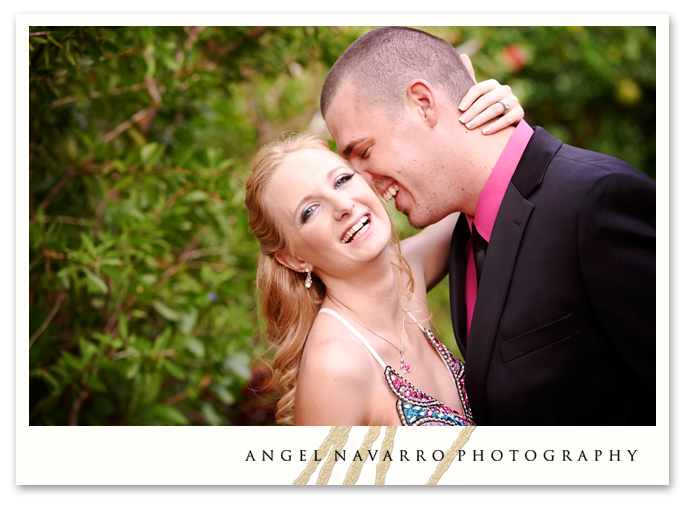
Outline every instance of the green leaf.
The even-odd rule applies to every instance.
[[[154,47],[152,43],[149,43],[145,51],[146,67],[146,77],[154,77],[156,70],[156,60],[154,56]]]
[[[40,370],[30,372],[30,376],[35,376],[43,379],[54,389],[58,387],[58,383],[54,377],[47,371],[43,369],[38,369]]]
[[[233,372],[245,380],[249,379],[251,375],[250,367],[250,358],[247,354],[243,353],[236,353],[224,362],[224,365]]]
[[[61,358],[67,367],[76,371],[82,370],[82,362],[75,356],[64,350],[61,354]]]
[[[86,275],[88,280],[100,291],[105,294],[108,293],[108,288],[104,281],[95,274],[88,269],[89,268],[84,267],[83,270]]]
[[[112,337],[108,334],[104,334],[99,332],[91,332],[91,337],[97,340],[103,344],[108,344],[112,341]]]
[[[185,380],[185,374],[184,370],[168,359],[161,359],[163,364],[163,368],[174,377],[179,380]]]
[[[63,49],[63,46],[59,43],[49,34],[47,34],[47,39],[56,46],[61,49]]]
[[[161,302],[159,301],[155,301],[151,304],[157,312],[162,316],[168,320],[173,321],[178,321],[179,317],[178,313]]]
[[[124,338],[128,337],[128,324],[125,315],[121,314],[120,314],[118,318],[119,332],[120,338]]]
[[[71,285],[70,281],[70,277],[77,271],[78,267],[74,265],[69,266],[65,267],[59,271],[58,271],[57,275],[60,279],[63,287],[69,289]]]
[[[140,280],[144,283],[147,284],[151,284],[155,283],[158,279],[157,275],[151,274],[144,274],[140,276]]]
[[[180,311],[181,318],[180,325],[180,331],[184,334],[190,334],[192,330],[197,323],[198,317],[198,311],[193,307],[188,307]]]
[[[92,241],[86,234],[82,233],[81,232],[80,236],[82,240],[82,246],[86,249],[93,259],[95,259],[99,257],[97,250]]]
[[[145,218],[143,214],[133,205],[128,205],[127,210],[128,213],[132,216],[139,221],[141,221],[145,220]]]
[[[108,389],[98,376],[96,372],[88,376],[88,380],[90,384],[91,389],[95,390],[95,391],[104,393],[108,391]]]
[[[186,199],[191,202],[196,202],[206,200],[210,199],[209,198],[209,197],[206,192],[205,192],[201,190],[196,190],[191,192],[190,192],[186,195]]]
[[[108,276],[116,284],[112,286],[117,287],[117,285],[125,283],[125,278],[123,269],[119,269],[106,266],[100,265],[100,269],[102,273]]]
[[[126,378],[128,379],[132,379],[136,377],[139,372],[140,368],[140,363],[141,362],[137,361],[129,365],[126,372]]]
[[[126,173],[128,170],[128,166],[126,163],[119,159],[113,159],[112,163],[115,169],[120,173]]]
[[[58,271],[57,276],[61,278],[66,277],[68,277],[73,273],[77,271],[78,267],[74,265],[70,265],[63,268]]]
[[[172,334],[173,330],[170,326],[166,326],[162,332],[157,336],[152,348],[152,353],[156,354],[160,352],[162,348],[168,346],[169,341]]]
[[[223,170],[228,168],[236,163],[236,161],[233,157],[228,159],[224,160],[218,164],[217,169],[218,170]]]
[[[216,396],[221,402],[228,404],[233,404],[236,400],[229,390],[220,384],[214,383],[209,388]]]
[[[127,133],[135,142],[138,146],[143,147],[146,145],[146,138],[135,128],[128,128]]]
[[[158,143],[154,142],[153,143],[149,143],[142,147],[140,151],[140,157],[143,163],[146,163],[149,158],[154,154],[158,147]]]
[[[104,265],[119,266],[123,265],[123,260],[118,258],[107,258],[100,261],[101,265]]]
[[[86,339],[82,338],[79,341],[79,345],[80,353],[83,363],[86,363],[90,361],[92,357],[98,354],[98,348],[92,343]]]
[[[64,53],[68,61],[71,65],[76,66],[76,62],[72,53],[69,46],[69,40],[67,43],[67,47],[65,53]]]
[[[203,403],[201,410],[203,416],[208,423],[213,426],[223,425],[224,420],[214,409],[212,405],[208,403]]]
[[[172,425],[189,425],[189,421],[179,410],[172,406],[163,405],[157,405],[152,408],[152,412],[155,416],[168,423]]]
[[[184,342],[186,348],[198,358],[203,358],[205,354],[205,350],[204,343],[200,340],[194,337],[190,336],[186,336]]]
[[[147,157],[145,164],[145,168],[149,168],[153,167],[164,154],[166,150],[166,145],[162,143],[151,156]]]

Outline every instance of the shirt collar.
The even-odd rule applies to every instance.
[[[533,133],[533,129],[523,120],[521,120],[509,140],[496,163],[481,193],[476,210],[476,215],[472,217],[466,216],[469,227],[474,223],[479,233],[486,241],[490,240],[496,217],[507,189],[525,149]]]

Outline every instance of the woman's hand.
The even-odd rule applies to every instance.
[[[514,96],[510,87],[506,85],[500,85],[496,80],[492,79],[474,85],[463,98],[458,108],[463,112],[459,120],[469,129],[473,129],[479,126],[483,126],[482,133],[488,135],[496,132],[514,124],[518,124],[524,118],[524,110],[520,105],[518,99]],[[475,82],[475,74],[470,59],[466,54],[462,54],[461,59]],[[496,117],[500,118],[489,125],[488,122]],[[502,104],[507,104],[508,109]]]

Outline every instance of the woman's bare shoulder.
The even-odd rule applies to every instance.
[[[296,393],[295,421],[297,425],[360,425],[367,424],[368,388],[373,369],[368,357],[370,354],[363,344],[352,338],[351,332],[337,320],[330,316],[318,315],[309,336],[303,354]]]
[[[352,379],[357,382],[361,375],[357,374],[366,357],[371,356],[365,345],[358,340],[341,322],[331,316],[322,314],[317,317],[308,337],[301,367],[301,373],[327,373],[331,376],[336,375],[344,379]]]

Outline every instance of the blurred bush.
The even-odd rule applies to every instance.
[[[288,130],[323,128],[318,116],[320,87],[331,64],[368,27],[34,27],[30,28],[30,169],[30,273],[30,423],[37,425],[101,425],[272,424],[274,407],[267,369],[257,358],[263,353],[253,286],[258,246],[248,229],[243,188],[252,156],[262,144]],[[540,125],[566,142],[623,158],[655,178],[655,31],[640,27],[525,27],[521,28],[435,27],[428,29],[471,55],[478,79],[495,78],[510,85],[521,100],[529,124]],[[429,296],[441,336],[454,349],[445,282]],[[395,219],[404,236],[413,233],[400,214]]]

